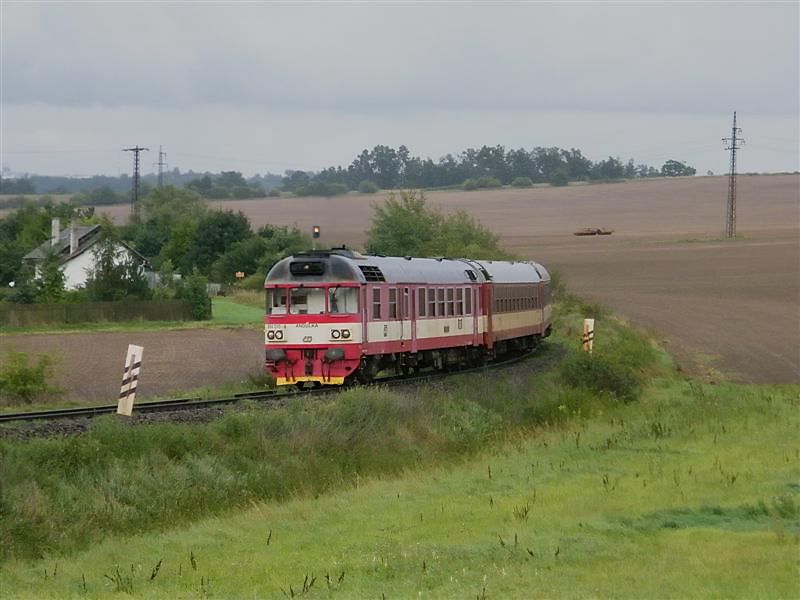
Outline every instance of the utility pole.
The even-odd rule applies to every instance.
[[[166,153],[162,151],[162,147],[160,144],[159,149],[159,157],[158,162],[153,164],[153,166],[158,168],[158,187],[160,190],[163,186],[163,177],[164,169],[168,166],[165,161],[166,157]]]
[[[149,151],[149,148],[142,147],[134,146],[136,147],[123,149],[123,151],[130,151],[134,153],[133,191],[131,202],[131,214],[134,215],[138,204],[140,192],[140,164],[139,153],[142,151]]]
[[[733,112],[733,118],[732,133],[730,138],[723,138],[722,140],[725,145],[725,149],[731,151],[730,168],[725,233],[725,238],[734,238],[736,235],[736,151],[745,144],[745,140],[737,136],[743,131],[736,126],[736,112]]]

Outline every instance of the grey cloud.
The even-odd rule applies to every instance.
[[[464,4],[332,5],[160,5],[25,5],[4,6],[4,102],[14,104],[42,103],[55,106],[103,106],[182,107],[212,105],[260,107],[266,110],[332,110],[346,112],[441,110],[600,110],[707,113],[734,106],[740,110],[768,114],[796,114],[798,110],[798,6],[794,4],[549,5],[545,4],[486,5]]]

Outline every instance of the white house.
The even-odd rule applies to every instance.
[[[73,224],[68,228],[61,231],[59,218],[53,218],[51,229],[51,239],[27,254],[22,258],[34,265],[36,278],[40,276],[40,265],[50,253],[57,252],[65,280],[65,289],[72,290],[82,287],[86,284],[89,274],[95,268],[95,255],[92,248],[102,239],[102,232],[99,225],[83,226]],[[116,253],[116,260],[118,264],[128,260],[132,260],[139,264],[145,275],[150,271],[150,266],[147,260],[140,254],[123,242],[118,242]]]

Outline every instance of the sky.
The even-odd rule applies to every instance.
[[[530,149],[536,146],[578,147],[592,161],[613,156],[659,167],[668,159],[684,160],[701,172],[727,173],[730,158],[721,139],[730,136],[734,110],[746,145],[737,155],[739,172],[775,172],[800,170],[799,95],[800,18],[798,2],[582,2],[560,3],[518,2],[328,2],[324,3],[212,2],[0,2],[0,166],[5,174],[86,175],[131,173],[131,154],[121,149],[137,145],[151,148],[142,158],[143,172],[152,172],[162,145],[170,169],[283,173],[287,169],[318,170],[333,165],[347,166],[365,147],[407,145],[412,155],[434,158],[487,144]]]

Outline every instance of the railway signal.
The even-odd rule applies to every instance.
[[[313,225],[312,230],[312,235],[313,243],[312,247],[315,251],[316,247],[316,241],[314,241],[320,237],[320,232],[321,230],[319,225]]]

